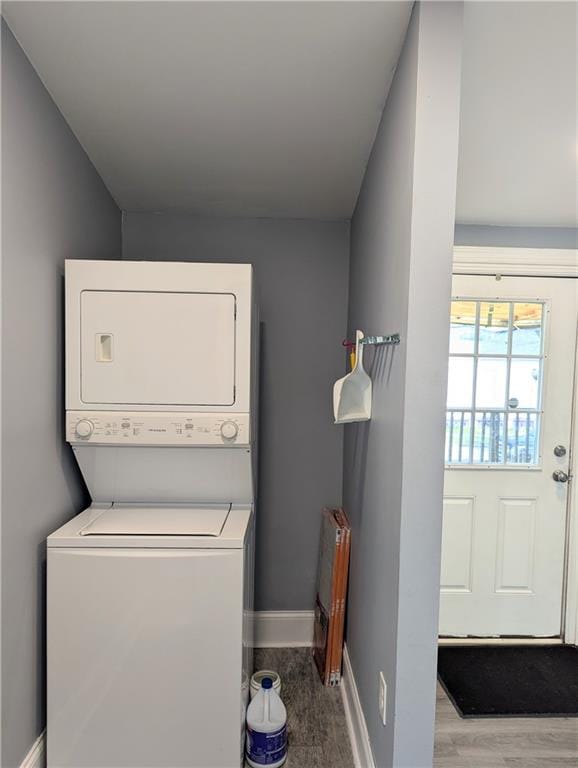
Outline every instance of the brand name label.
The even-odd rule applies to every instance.
[[[284,726],[277,731],[266,733],[262,733],[247,727],[247,757],[254,763],[265,766],[275,764],[285,757],[287,750],[287,728]]]

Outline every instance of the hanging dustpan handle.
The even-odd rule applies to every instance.
[[[356,356],[354,369],[353,367],[352,372],[358,369],[365,370],[363,364],[363,345],[360,341],[364,338],[364,334],[361,330],[356,330],[355,354]]]

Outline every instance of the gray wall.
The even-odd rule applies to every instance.
[[[448,343],[447,324],[450,290],[457,165],[461,52],[461,3],[426,3],[415,5],[408,33],[374,145],[351,226],[349,329],[360,328],[370,334],[401,332],[402,344],[392,351],[367,357],[374,384],[372,421],[346,427],[344,466],[344,501],[351,518],[353,533],[347,643],[377,765],[416,768],[431,766],[434,728],[436,656],[443,479],[444,416]],[[378,711],[378,673],[383,670],[388,687],[387,726],[382,726]]]
[[[45,642],[44,632],[45,538],[54,529],[81,509],[87,498],[84,486],[63,435],[62,318],[63,262],[65,258],[120,258],[120,212],[4,22],[2,21],[2,354],[2,487],[1,491],[2,535],[2,767],[17,767],[43,728],[45,712],[44,674]]]
[[[171,214],[124,213],[123,226],[123,258],[130,259],[251,262],[255,268],[261,310],[260,475],[257,534],[256,608],[262,610],[300,610],[313,608],[321,506],[340,503],[342,487],[342,431],[332,423],[331,392],[332,382],[343,374],[345,358],[341,345],[347,322],[348,249],[349,224],[266,219],[230,219]]]
[[[455,245],[489,247],[519,247],[557,249],[578,249],[578,229],[572,228],[542,227],[517,227],[470,225],[456,223],[455,230]]]

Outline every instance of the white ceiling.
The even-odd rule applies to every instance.
[[[2,13],[54,99],[121,208],[128,210],[186,210],[221,214],[318,218],[349,218],[353,210],[369,153],[411,12],[410,2],[285,2],[3,2]]]
[[[572,2],[469,2],[465,4],[463,77],[457,210],[458,222],[503,225],[576,226],[577,206],[577,33],[577,5]]]
[[[371,2],[55,2],[4,2],[1,11],[120,206],[127,210],[183,210],[220,214],[320,218],[350,218],[410,14],[411,3]],[[576,96],[576,4],[572,2],[465,2],[463,80],[457,218],[462,223],[576,227],[577,178]]]

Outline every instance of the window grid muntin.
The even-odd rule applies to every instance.
[[[473,352],[450,352],[449,357],[473,358],[472,400],[470,408],[456,408],[446,407],[446,431],[445,462],[448,467],[503,467],[520,468],[526,466],[538,467],[541,455],[542,404],[545,370],[545,345],[547,302],[537,299],[500,299],[453,297],[452,304],[457,301],[476,303]],[[480,358],[506,359],[505,408],[476,408],[478,362]],[[538,360],[539,365],[537,408],[512,409],[507,407],[510,397],[511,361],[518,359]],[[479,352],[481,309],[483,303],[491,304],[508,303],[507,353]],[[491,413],[502,414],[504,421],[503,455],[501,462],[474,462],[476,429],[476,414],[484,416]],[[513,314],[515,304],[537,304],[541,306],[540,321],[540,354],[513,353]],[[532,462],[508,462],[508,440],[510,415],[526,416],[526,451],[529,443],[529,427],[531,416],[535,416],[535,429]],[[453,424],[453,414],[462,414],[460,429],[460,437],[463,433],[463,421],[465,416],[469,417],[470,432],[468,446],[469,461],[452,461],[453,432],[448,433],[448,417],[449,413]],[[464,447],[459,441],[458,456],[462,455]],[[484,446],[482,441],[481,448],[483,458]],[[520,447],[516,444],[516,454]]]

